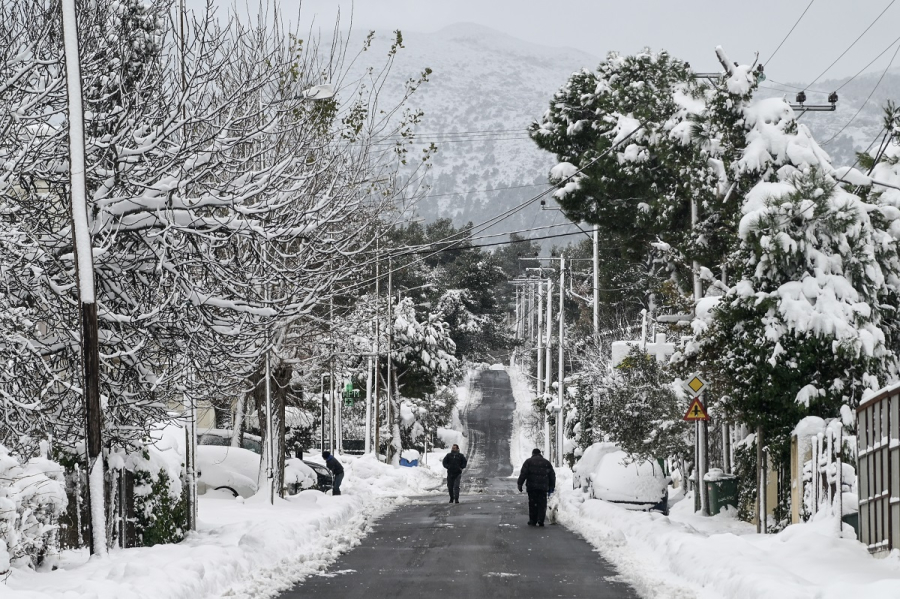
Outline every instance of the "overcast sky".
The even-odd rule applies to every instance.
[[[666,49],[672,54],[690,62],[697,71],[718,70],[713,48],[721,44],[735,61],[751,63],[757,50],[771,80],[808,82],[816,77],[858,37],[892,0],[815,0],[797,27],[770,62],[769,58],[809,3],[805,0],[753,0],[745,3],[732,0],[548,0],[302,0],[303,20],[314,18],[325,29],[331,28],[339,7],[345,19],[353,11],[354,29],[405,30],[431,33],[453,23],[474,22],[535,43],[576,48],[602,58],[610,49],[631,53],[647,46]],[[853,48],[822,79],[850,76],[862,68],[900,35],[900,2],[895,3]],[[301,0],[280,0],[282,11],[296,16]],[[883,70],[891,60],[893,47],[868,69]],[[187,0],[190,7],[202,6],[205,0]],[[258,4],[258,0],[239,0],[239,5]],[[217,0],[222,7],[232,4],[230,0]],[[900,66],[900,55],[894,66]]]

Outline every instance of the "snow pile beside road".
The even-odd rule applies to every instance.
[[[534,393],[527,378],[520,370],[518,364],[512,363],[507,370],[516,406],[513,421],[513,428],[510,443],[510,458],[515,475],[524,461],[530,457],[533,449],[538,446],[537,441],[532,435],[535,417],[533,405]]]
[[[442,480],[440,475],[429,468],[419,467],[402,467],[396,468],[378,461],[371,455],[358,457],[350,456],[339,456],[346,473],[341,493],[346,491],[353,495],[362,495],[374,497],[401,497],[427,494],[436,491],[441,485]]]
[[[249,499],[232,498],[230,492],[209,492],[200,498],[198,531],[179,544],[113,551],[105,559],[88,559],[86,552],[65,552],[61,558],[59,570],[47,573],[15,568],[0,592],[4,599],[34,599],[64,596],[68,599],[110,598],[123,599],[230,597],[271,597],[309,575],[322,571],[342,553],[359,544],[373,520],[383,515],[406,496],[428,493],[440,486],[441,477],[424,468],[397,468],[377,462],[372,456],[356,457],[340,456],[346,472],[342,496],[334,497],[315,491],[305,491],[269,505],[264,492]]]
[[[581,534],[618,568],[625,579],[645,597],[719,597],[733,599],[755,599],[761,597],[835,599],[850,597],[873,599],[897,598],[900,585],[900,560],[896,554],[884,560],[873,559],[858,541],[836,538],[831,522],[794,525],[776,535],[757,535],[753,526],[724,513],[709,519],[694,515],[690,498],[673,505],[670,518],[657,513],[631,512],[604,501],[589,499],[580,489],[572,490],[570,484],[558,483],[557,487],[562,489],[560,522]]]

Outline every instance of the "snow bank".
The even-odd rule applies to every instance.
[[[853,597],[876,599],[897,598],[900,585],[900,562],[895,555],[883,560],[871,558],[863,545],[853,540],[837,538],[831,521],[794,525],[775,535],[756,535],[754,526],[737,520],[734,513],[705,518],[694,514],[690,497],[674,504],[669,518],[658,513],[632,512],[604,501],[589,499],[580,489],[572,490],[570,485],[557,484],[562,491],[560,521],[581,534],[618,568],[623,578],[634,585],[643,597],[726,597],[730,599],[755,599],[761,597],[834,599]]]
[[[248,597],[266,597],[288,588],[298,580],[323,570],[342,553],[358,544],[374,519],[382,515],[407,496],[433,492],[441,483],[440,476],[424,468],[397,468],[378,462],[371,456],[356,457],[340,456],[347,473],[340,497],[334,497],[315,491],[306,491],[269,505],[263,492],[249,499],[231,498],[230,493],[210,492],[200,498],[198,531],[179,544],[113,551],[106,559],[88,559],[86,552],[64,554],[59,570],[48,572],[14,569],[2,592],[4,599],[33,599],[64,596],[68,599],[111,597],[119,599],[157,598]]]
[[[508,370],[512,391],[516,405],[513,420],[513,428],[510,443],[510,458],[515,476],[524,461],[530,457],[533,449],[538,446],[537,440],[532,438],[529,420],[534,418],[533,400],[534,393],[527,378],[520,370],[517,364],[511,364]]]

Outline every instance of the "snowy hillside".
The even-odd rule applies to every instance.
[[[429,180],[432,188],[419,204],[419,213],[429,220],[445,216],[453,217],[456,224],[477,223],[517,205],[545,189],[548,170],[556,164],[552,156],[538,149],[527,137],[525,128],[545,111],[551,95],[576,69],[596,66],[597,58],[576,50],[544,47],[519,40],[488,28],[472,24],[457,24],[432,34],[403,32],[405,50],[400,52],[392,78],[398,85],[427,67],[434,71],[429,80],[414,96],[412,105],[425,111],[418,138],[422,147],[434,141],[439,148]],[[492,233],[566,222],[558,211],[543,212],[536,203],[492,228]],[[375,53],[386,49],[392,40],[391,34],[379,31],[374,46]],[[560,227],[534,234],[545,235],[572,229]],[[502,191],[458,193],[464,191],[511,187]],[[556,241],[566,243],[569,237]]]
[[[434,70],[429,82],[416,93],[411,104],[426,112],[417,137],[423,147],[434,141],[439,148],[428,182],[432,188],[419,204],[419,214],[428,219],[450,216],[458,226],[470,221],[477,223],[502,213],[544,190],[548,171],[555,163],[552,156],[536,148],[528,139],[524,129],[546,110],[550,97],[576,69],[596,67],[601,58],[573,49],[547,47],[520,40],[480,25],[462,23],[431,33],[403,32],[405,50],[400,52],[392,77],[393,89],[400,90],[403,82],[428,67]],[[851,164],[855,159],[854,151],[864,149],[881,129],[881,107],[888,98],[900,98],[900,69],[888,73],[864,109],[846,129],[825,147],[837,164]],[[882,73],[878,71],[859,76],[839,91],[838,111],[809,113],[801,118],[822,143],[840,131],[866,99]],[[558,211],[542,212],[536,203],[491,228],[489,232],[501,232],[566,222]],[[847,79],[818,82],[807,94],[807,104],[825,104],[829,92],[838,89]],[[768,80],[760,91],[759,97],[786,96],[790,101],[803,84],[785,82],[789,87]],[[376,53],[387,50],[394,37],[388,32],[378,32],[373,49]],[[537,236],[574,230],[561,227],[532,233]],[[577,236],[545,241],[546,246],[578,240]],[[491,192],[476,190],[511,188]]]

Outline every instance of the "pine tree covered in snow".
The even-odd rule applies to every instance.
[[[778,183],[760,183],[747,198],[740,229],[741,245],[728,262],[736,280],[723,297],[708,300],[698,309],[697,340],[686,349],[686,357],[696,360],[721,394],[723,414],[754,427],[763,426],[778,459],[786,458],[791,428],[806,414],[833,418],[844,405],[855,408],[866,391],[877,389],[897,374],[897,285],[900,280],[900,264],[896,249],[897,211],[888,206],[864,203],[817,169],[795,172]]]

